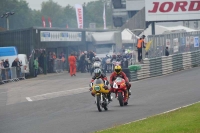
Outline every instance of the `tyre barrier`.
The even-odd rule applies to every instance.
[[[139,64],[141,65],[141,69],[139,70],[131,70],[129,65],[129,75],[128,72],[128,70],[124,70],[127,72],[126,74],[130,76],[129,77],[130,81],[134,81],[148,78],[160,76],[183,70],[189,69],[190,68],[195,67],[200,65],[200,53],[199,49],[198,51],[182,53],[166,56],[159,57],[155,58],[145,59],[143,60],[143,64]]]

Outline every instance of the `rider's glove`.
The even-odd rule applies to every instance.
[[[92,88],[88,89],[91,91],[94,89]]]
[[[113,88],[113,84],[110,84],[110,87]]]

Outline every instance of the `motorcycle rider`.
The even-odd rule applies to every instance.
[[[113,89],[113,81],[118,77],[120,77],[124,79],[125,80],[129,95],[131,95],[131,90],[130,92],[131,84],[130,85],[129,80],[126,75],[122,70],[121,66],[117,65],[116,67],[115,65],[114,72],[111,74],[110,79],[110,84],[111,88],[110,91],[113,92],[114,92]]]
[[[93,57],[93,60],[94,62],[99,61],[101,62],[101,59],[100,58],[96,56],[97,57]]]
[[[94,70],[94,76],[92,78],[91,83],[93,83],[95,79],[99,79],[100,78],[104,81],[105,89],[109,89],[108,88],[109,81],[108,81],[106,76],[102,73],[101,69],[98,68]],[[108,96],[108,100],[111,101],[112,101],[111,96],[111,92],[109,92]],[[92,87],[88,90],[92,91],[91,94],[92,96],[96,96],[95,95],[93,91],[93,88]],[[106,85],[105,83],[106,80]]]
[[[118,52],[116,59],[118,61],[122,61],[122,55],[119,53]]]
[[[117,58],[116,54],[113,54],[111,59],[111,63],[114,59],[115,61]]]

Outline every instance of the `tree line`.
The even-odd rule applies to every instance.
[[[1,0],[0,3],[0,15],[1,15],[7,12],[15,12],[15,14],[11,16],[9,16],[9,26],[11,30],[14,29],[29,28],[27,27],[37,26],[42,27],[42,16],[44,16],[46,21],[46,27],[49,27],[48,18],[49,17],[51,18],[52,22],[52,27],[66,28],[66,24],[70,28],[77,28],[77,23],[76,14],[74,6],[68,5],[64,7],[60,5],[52,0],[46,1],[47,2],[42,2],[41,6],[41,10],[34,10],[29,7],[29,3],[28,3],[24,0]],[[104,5],[102,0],[97,0],[99,1],[94,1],[86,3],[83,4],[84,29],[89,27],[89,23],[96,23],[96,27],[99,28],[103,28],[103,11]],[[111,8],[108,4],[106,7],[106,19],[107,27],[111,27],[112,23],[112,15]],[[7,29],[6,28],[7,23],[6,18],[0,18],[0,27]]]

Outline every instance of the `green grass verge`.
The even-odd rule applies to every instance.
[[[199,103],[183,108],[172,112],[160,115],[154,116],[144,120],[136,122],[133,122],[129,124],[113,127],[113,128],[102,131],[97,132],[100,133],[200,133],[200,103]]]

